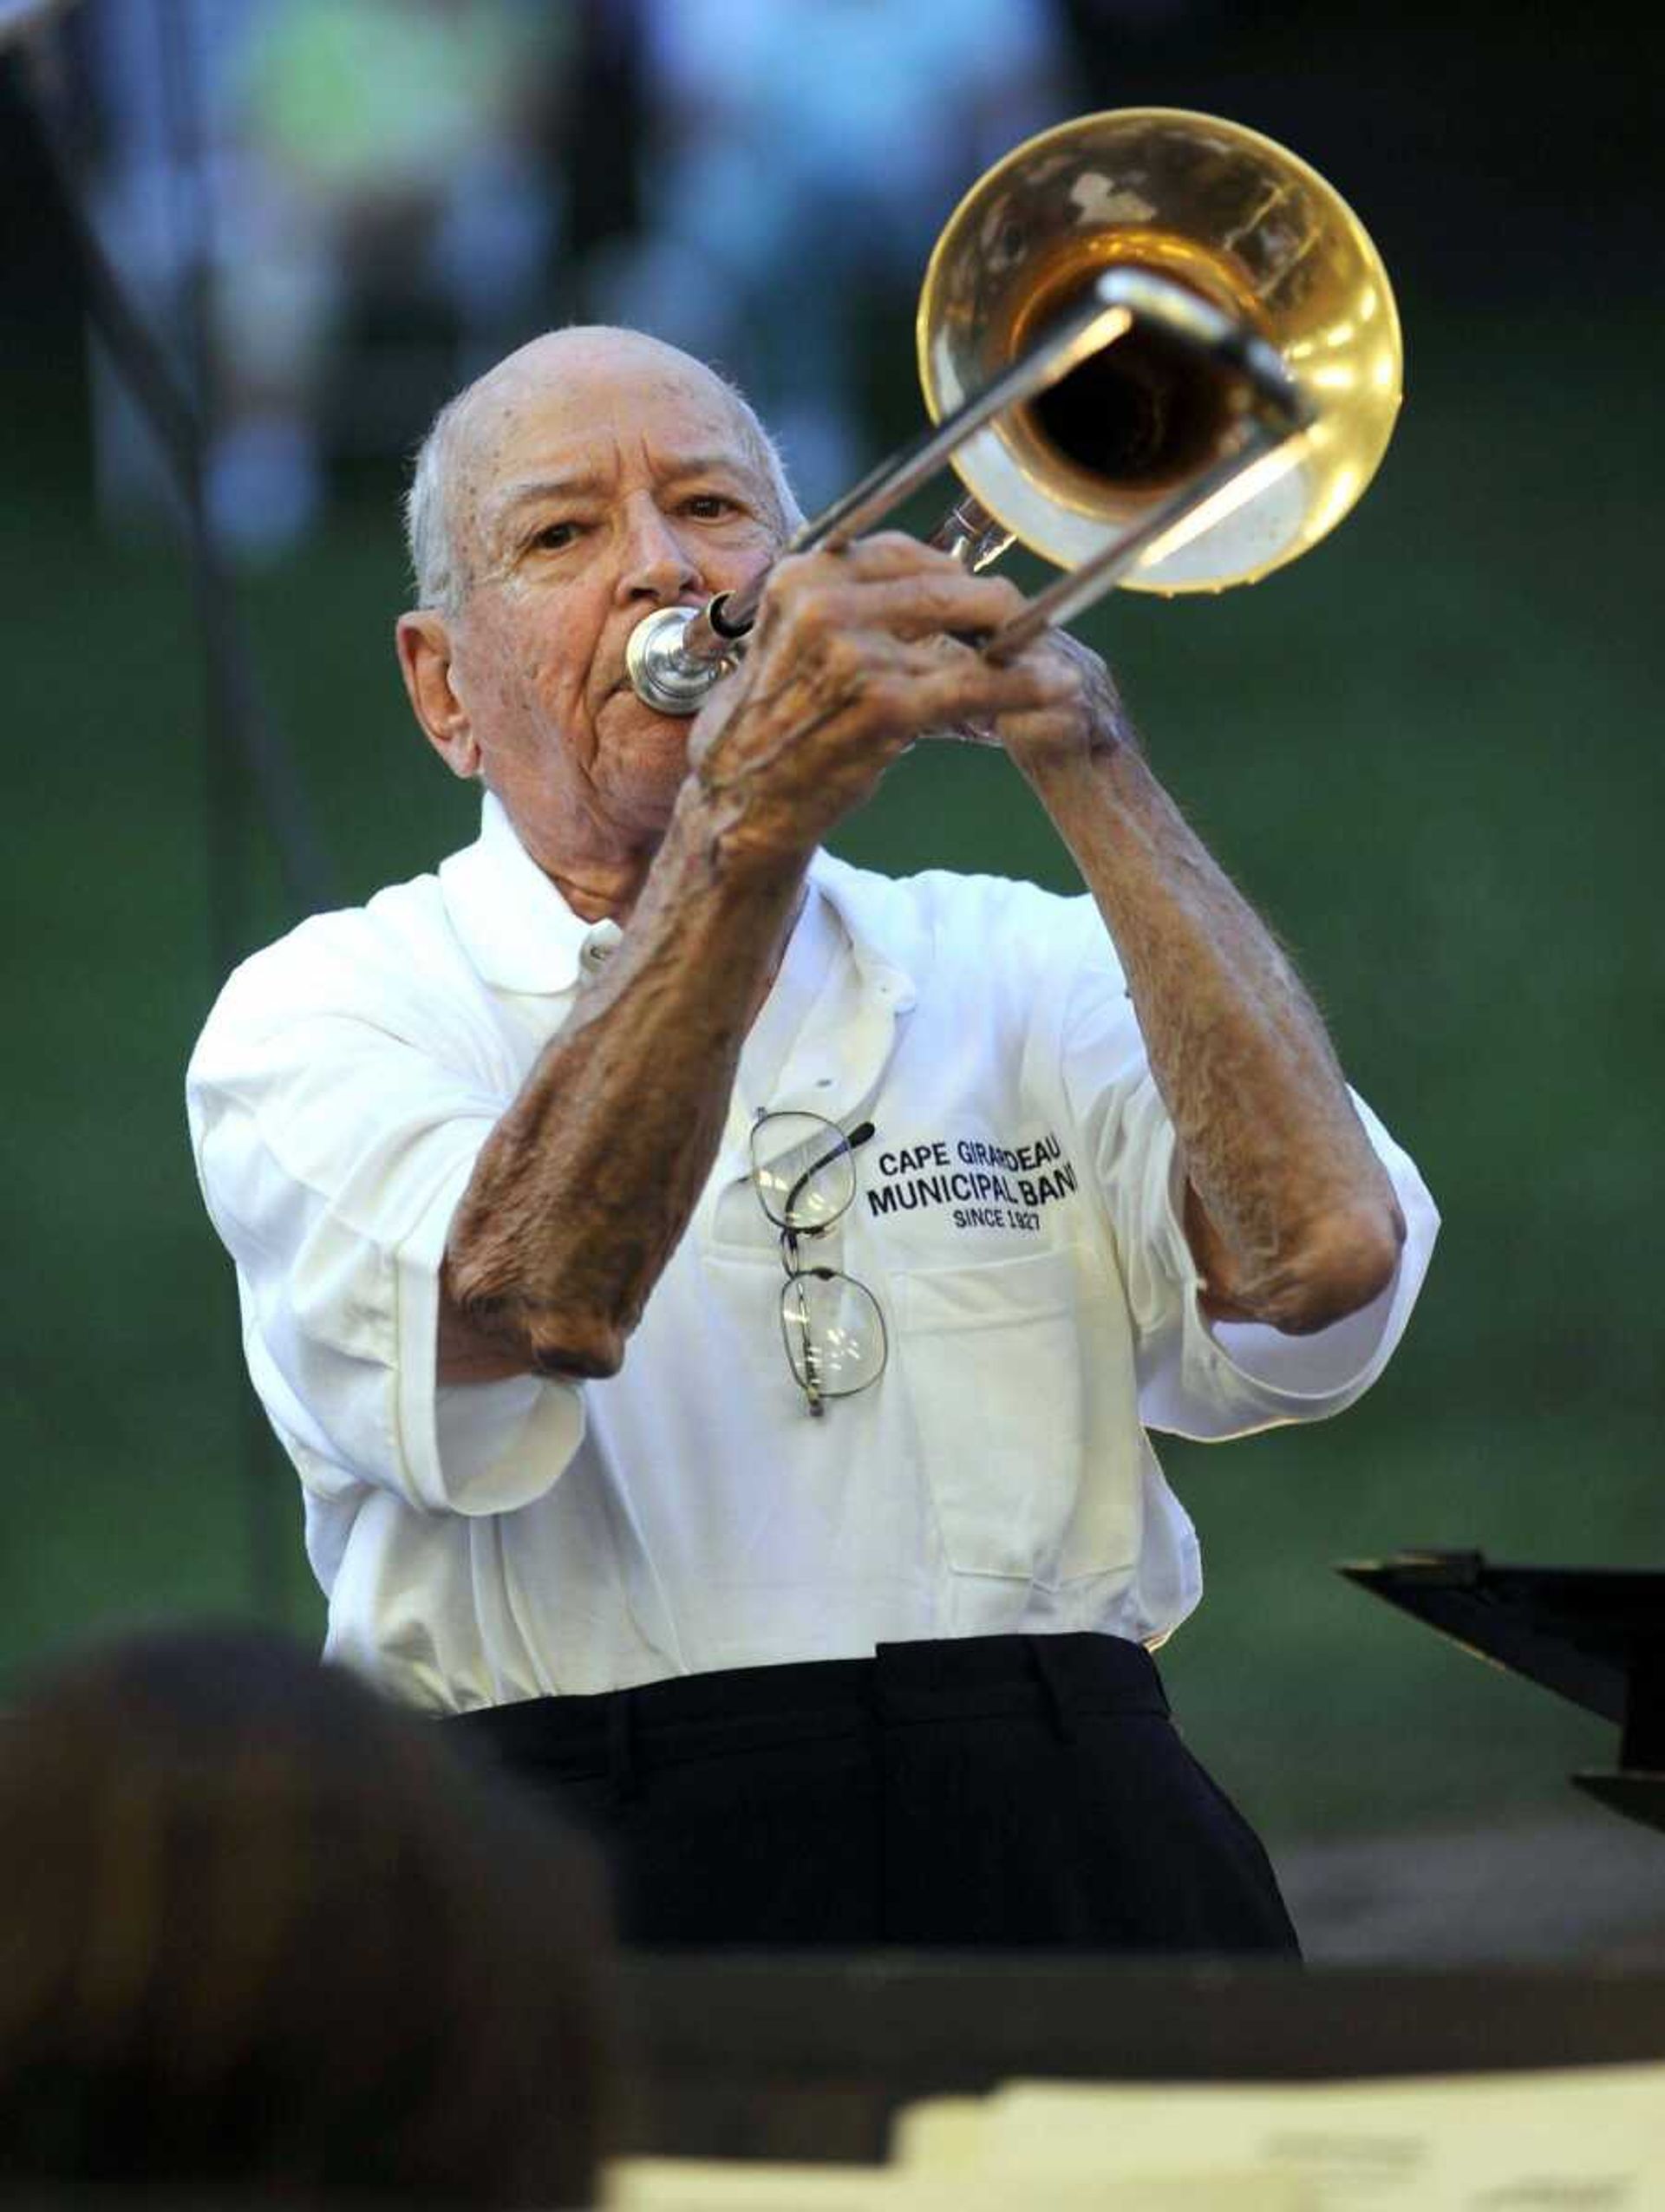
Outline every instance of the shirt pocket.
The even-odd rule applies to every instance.
[[[897,1337],[893,1360],[914,1413],[919,1451],[948,1563],[957,1573],[1016,1578],[1048,1588],[1128,1567],[1137,1556],[1139,1539],[1139,1439],[1127,1318],[1086,1253],[1066,1249],[963,1266],[896,1272],[891,1278]]]

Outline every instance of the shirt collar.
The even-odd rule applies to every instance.
[[[450,921],[476,969],[489,985],[518,994],[557,994],[574,988],[586,944],[614,938],[614,924],[589,923],[577,914],[524,848],[499,799],[488,791],[483,799],[480,835],[475,843],[441,862],[438,873]],[[911,1009],[917,994],[889,921],[891,884],[818,850],[810,865],[810,881],[826,897],[842,924],[864,984],[895,1014]]]
[[[828,900],[843,927],[864,988],[896,1014],[906,1013],[916,1004],[917,992],[910,964],[911,955],[893,880],[858,868],[819,850],[809,870],[811,881]]]
[[[441,863],[438,873],[450,921],[474,967],[486,982],[509,992],[552,995],[571,989],[578,978],[581,954],[593,930],[612,926],[590,923],[576,914],[521,845],[499,799],[488,792],[483,800],[480,835],[474,844]]]

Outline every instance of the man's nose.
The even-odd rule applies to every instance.
[[[685,591],[701,586],[700,571],[672,520],[654,506],[644,503],[630,513],[625,522],[626,538],[617,591],[622,601],[642,598],[669,604],[680,597]]]

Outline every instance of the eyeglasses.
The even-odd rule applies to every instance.
[[[824,1414],[826,1399],[854,1394],[877,1381],[886,1363],[888,1348],[882,1314],[872,1292],[852,1277],[832,1269],[803,1265],[799,1245],[830,1230],[853,1203],[857,1184],[853,1151],[875,1133],[870,1121],[846,1134],[833,1123],[807,1113],[781,1113],[760,1115],[751,1134],[752,1179],[766,1216],[780,1229],[781,1257],[787,1274],[779,1305],[787,1360],[814,1416]]]

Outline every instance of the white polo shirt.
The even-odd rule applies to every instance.
[[[1395,1281],[1371,1308],[1314,1337],[1204,1322],[1179,1214],[1175,1146],[1112,945],[1093,904],[1018,882],[933,873],[897,882],[818,856],[806,913],[745,1049],[719,1158],[615,1379],[436,1385],[437,1277],[450,1219],[483,1141],[617,932],[574,917],[488,798],[480,840],[428,875],[304,924],[235,971],[207,1022],[187,1075],[192,1140],[208,1211],[236,1263],[251,1377],[304,1485],[309,1556],[330,1602],[327,1653],[439,1712],[752,1664],[867,1654],[878,1641],[986,1633],[1092,1629],[1154,1643],[1189,1613],[1201,1592],[1195,1534],[1156,1464],[1146,1427],[1212,1439],[1336,1413],[1369,1386],[1399,1339],[1428,1262],[1437,1217],[1416,1168],[1362,1108],[1409,1224]],[[870,1287],[884,1315],[891,1354],[878,1383],[812,1419],[788,1365],[777,1315],[783,1265],[749,1175],[748,1134],[759,1112],[789,1108],[875,1130],[858,1152],[856,1202],[813,1255]]]

